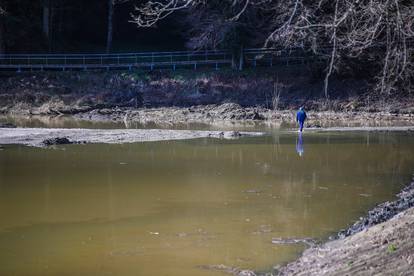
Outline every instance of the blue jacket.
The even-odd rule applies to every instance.
[[[302,109],[303,110],[299,110],[296,115],[296,121],[299,122],[303,122],[305,121],[307,117],[306,112]]]

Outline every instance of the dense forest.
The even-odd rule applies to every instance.
[[[18,0],[0,0],[0,53],[33,52],[99,52],[128,51],[189,49],[231,49],[235,51],[248,47],[266,47],[299,48],[306,52],[326,56],[325,77],[325,93],[327,97],[328,78],[334,74],[350,75],[357,74],[373,81],[376,91],[386,95],[397,92],[410,93],[413,85],[414,27],[414,2],[410,0],[337,0],[333,1],[293,0],[284,1],[276,0],[165,0],[156,2],[140,0],[93,0],[89,1],[73,0],[44,0],[40,1]]]
[[[49,53],[76,52],[137,51],[159,49],[167,50],[172,49],[180,49],[184,46],[181,34],[167,27],[175,23],[171,20],[161,23],[157,28],[145,29],[140,29],[130,22],[132,12],[137,1],[92,0],[88,1],[78,0],[0,0],[1,11],[0,22],[0,52],[13,53]]]

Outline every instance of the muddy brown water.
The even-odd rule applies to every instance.
[[[223,265],[258,271],[271,271],[274,266],[294,259],[306,247],[301,244],[272,244],[272,238],[309,238],[323,240],[354,221],[377,203],[389,200],[410,180],[414,165],[414,136],[407,133],[304,133],[301,143],[297,134],[273,131],[268,136],[247,138],[229,141],[213,139],[142,143],[118,145],[73,145],[44,149],[10,145],[0,148],[0,275],[181,275],[185,276],[226,275],[222,272],[200,268],[212,265]]]

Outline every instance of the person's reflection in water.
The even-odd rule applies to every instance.
[[[300,131],[298,134],[298,138],[296,142],[296,151],[301,158],[304,154],[304,150],[303,143],[302,133]]]

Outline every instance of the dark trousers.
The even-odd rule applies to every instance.
[[[304,125],[304,121],[299,121],[299,127],[301,132],[302,132]]]

